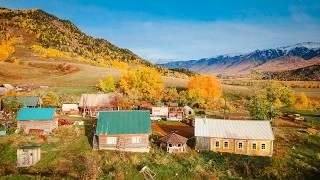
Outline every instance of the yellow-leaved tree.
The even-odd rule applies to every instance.
[[[306,96],[304,92],[301,92],[294,104],[293,103],[294,108],[299,109],[307,109],[309,105],[309,100],[307,96]]]
[[[101,91],[106,92],[114,92],[116,88],[114,80],[112,75],[110,74],[108,74],[105,79],[106,80],[99,80],[99,87]]]
[[[154,102],[158,101],[162,98],[162,94],[164,89],[164,85],[162,77],[160,73],[156,70],[152,68],[142,66],[138,68],[138,69],[125,72],[120,78],[119,85],[120,88],[122,92],[129,96],[132,96],[131,99],[152,101]]]
[[[16,44],[16,39],[14,38],[9,38],[8,40],[4,41],[0,44],[0,61],[4,61],[8,59],[15,51],[14,45]]]
[[[220,97],[221,95],[221,85],[220,81],[216,79],[217,78],[213,75],[199,75],[191,77],[188,83],[188,91],[189,97],[190,97],[196,102],[203,105],[207,103]]]

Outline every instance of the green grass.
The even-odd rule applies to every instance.
[[[52,177],[59,178],[91,178],[96,177],[106,179],[143,179],[139,171],[143,166],[147,166],[157,174],[157,179],[208,179],[218,177],[224,179],[240,179],[238,178],[250,179],[314,179],[319,173],[320,163],[320,137],[301,132],[294,128],[280,127],[274,127],[276,139],[274,146],[274,154],[273,158],[265,157],[246,156],[224,153],[204,152],[198,153],[191,149],[186,154],[169,154],[160,149],[157,144],[153,144],[150,153],[125,153],[123,158],[120,157],[118,152],[110,151],[93,151],[90,145],[92,138],[93,128],[89,126],[81,127],[65,126],[61,126],[56,132],[48,137],[46,142],[38,141],[36,136],[27,136],[19,134],[13,134],[0,138],[0,174],[4,179],[37,178],[47,178]],[[16,156],[16,146],[29,143],[42,145],[42,155],[41,160],[35,166],[28,168],[18,168],[15,166]],[[169,126],[176,126],[178,122],[167,122],[161,121],[158,123]]]
[[[309,126],[314,127],[318,129],[320,129],[320,112],[316,112],[308,110],[300,110],[289,108],[284,108],[283,107],[282,112],[287,112],[293,114],[299,114],[305,118],[305,120],[304,124]]]

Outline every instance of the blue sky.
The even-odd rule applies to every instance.
[[[139,55],[153,62],[158,62],[174,60],[184,60],[195,59],[223,54],[248,52],[253,50],[288,45],[308,41],[320,42],[320,0],[223,0],[219,1],[213,0],[182,1],[178,0],[66,0],[0,0],[0,6],[15,9],[21,9],[40,8],[61,18],[71,20],[84,32],[95,37],[104,38],[121,47],[127,48]]]

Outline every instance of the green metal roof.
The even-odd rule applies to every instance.
[[[6,97],[4,100],[5,103],[8,103],[15,100],[15,97],[17,101],[21,103],[25,106],[30,107],[36,107],[40,101],[40,97],[34,96],[18,96],[14,97]]]
[[[18,113],[16,120],[20,121],[25,120],[52,120],[54,116],[55,112],[55,108],[22,108]]]
[[[106,112],[99,112],[98,122],[97,123],[96,134],[98,135],[109,134],[107,135],[118,134],[147,134],[151,133],[151,124],[150,115],[149,111],[110,111]]]

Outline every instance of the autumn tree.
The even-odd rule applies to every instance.
[[[304,92],[301,92],[293,106],[295,107],[293,108],[300,109],[307,109],[309,105],[309,100],[307,96],[306,96]]]
[[[108,74],[105,79],[106,80],[99,80],[99,84],[98,85],[100,90],[107,93],[110,92],[114,92],[116,88],[116,86],[112,75],[110,74]]]
[[[167,101],[173,101],[178,100],[179,96],[179,93],[178,93],[176,88],[167,88],[164,92],[164,100]]]
[[[199,75],[191,77],[188,83],[188,92],[189,98],[193,100],[195,102],[202,104],[210,103],[221,96],[221,84],[219,80],[217,80],[215,76],[211,75]]]
[[[3,41],[0,45],[0,61],[4,61],[8,59],[10,56],[11,55],[15,52],[15,50],[14,46],[16,42],[16,39],[14,38],[10,38],[7,40]]]
[[[282,83],[271,80],[266,81],[262,81],[259,72],[255,71],[251,74],[251,78],[254,80],[251,85],[252,91],[253,92],[250,98],[249,105],[249,110],[250,114],[253,119],[269,119],[271,120],[276,117],[280,114],[280,108],[284,106],[289,106],[295,101],[294,90],[290,87]]]
[[[161,100],[163,91],[164,89],[164,85],[163,80],[160,73],[156,70],[152,68],[144,67],[146,66],[142,66],[135,70],[128,71],[121,75],[119,83],[119,86],[122,92],[134,99],[142,100],[146,100],[153,101],[153,102]]]
[[[59,104],[59,97],[53,92],[49,92],[44,96],[42,98],[44,108],[45,107],[57,107]]]

